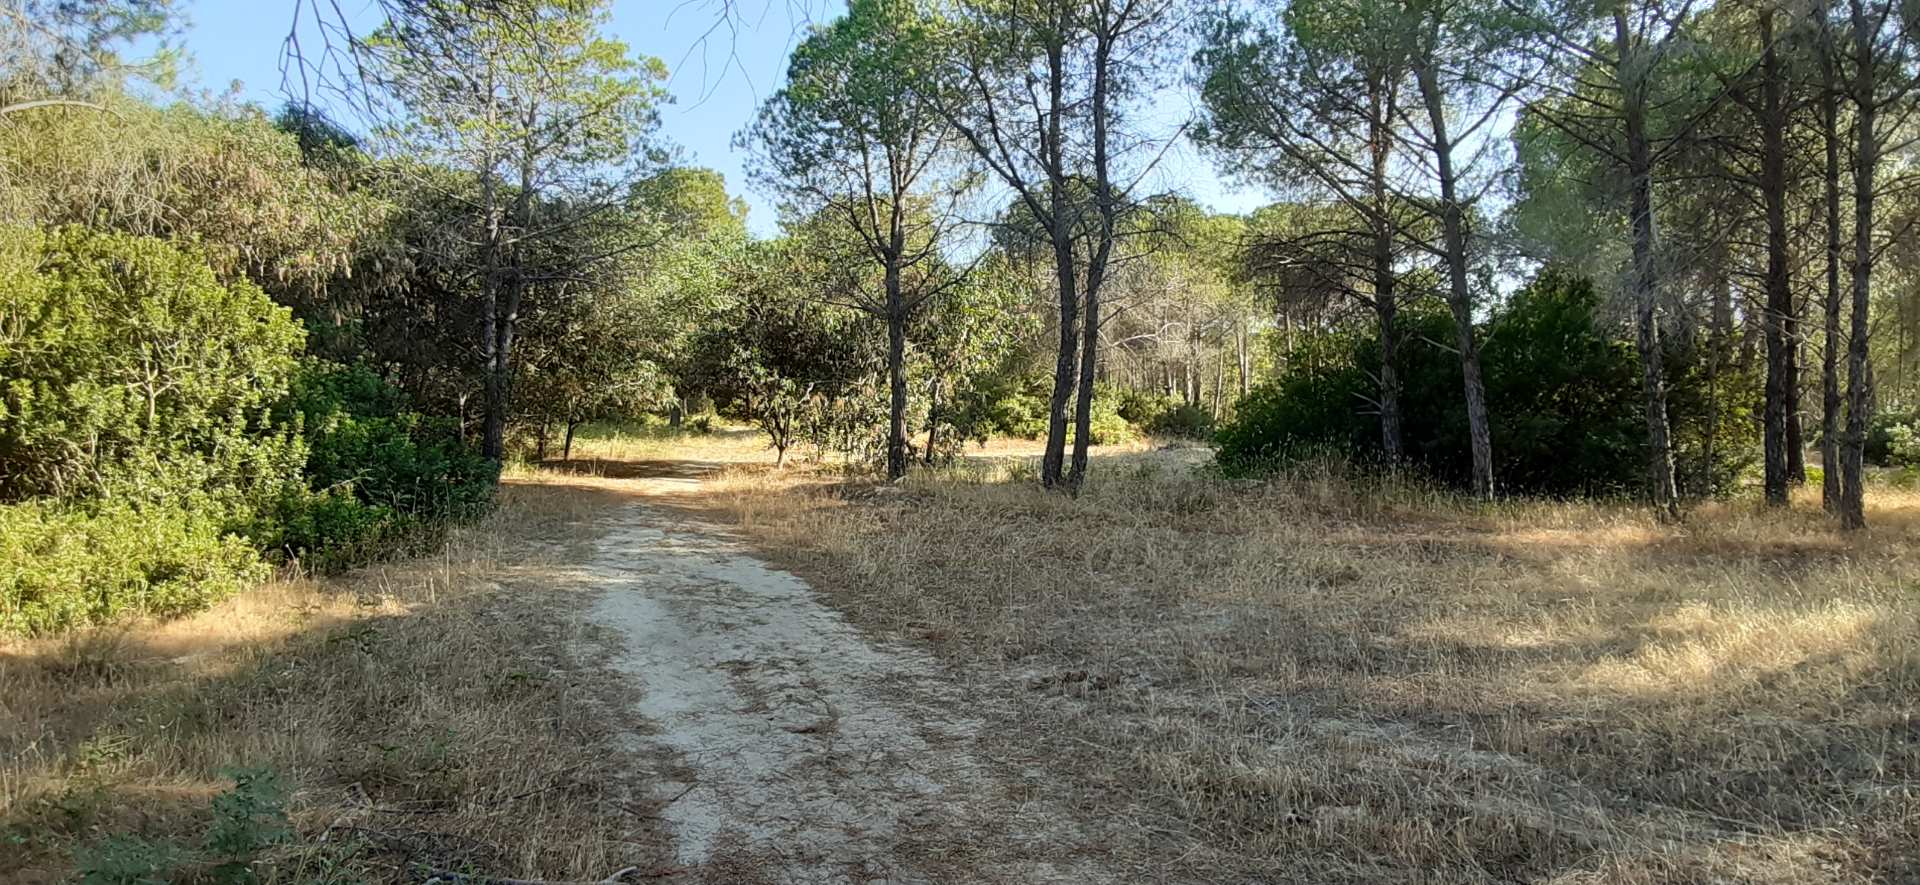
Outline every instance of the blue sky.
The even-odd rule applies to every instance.
[[[686,163],[714,168],[724,174],[730,191],[748,199],[751,226],[758,234],[772,233],[777,219],[769,199],[749,188],[740,155],[732,147],[732,136],[748,122],[761,100],[778,87],[789,52],[810,18],[817,21],[838,0],[740,0],[738,28],[717,27],[714,6],[707,0],[615,0],[611,31],[640,54],[656,56],[669,66],[674,103],[662,111],[663,135],[679,148]],[[240,98],[273,108],[284,102],[280,69],[282,45],[294,18],[295,0],[192,0],[186,8],[189,22],[181,43],[191,58],[186,83],[222,94],[237,80]],[[1260,194],[1222,181],[1205,158],[1183,141],[1170,150],[1153,182],[1160,189],[1177,190],[1222,211],[1246,211],[1264,202]],[[1156,98],[1153,116],[1176,121],[1192,106],[1187,89],[1172,87]],[[356,28],[368,28],[379,22],[369,0],[340,0],[346,15],[357,17]],[[311,32],[305,38],[308,45],[319,42]]]

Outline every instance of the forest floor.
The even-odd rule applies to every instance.
[[[56,881],[127,846],[102,837],[135,833],[152,845],[201,845],[227,769],[262,766],[282,775],[298,839],[267,853],[268,881],[422,881],[434,872],[569,881],[665,882],[1918,882],[1920,867],[1920,495],[1876,488],[1866,536],[1836,534],[1809,500],[1776,514],[1743,503],[1706,504],[1672,527],[1626,505],[1514,502],[1485,507],[1403,481],[1360,486],[1319,471],[1248,484],[1197,471],[1205,450],[1140,447],[1099,452],[1087,493],[1075,500],[1036,489],[1031,444],[997,443],[958,464],[885,485],[824,464],[776,470],[752,433],[674,439],[593,435],[570,461],[514,470],[491,519],[455,530],[442,551],[321,581],[281,581],[190,619],[0,646],[0,882]]]

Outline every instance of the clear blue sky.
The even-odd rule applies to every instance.
[[[741,28],[717,28],[713,4],[699,0],[615,0],[611,31],[640,54],[655,56],[667,63],[674,103],[662,112],[664,136],[679,148],[686,163],[714,168],[724,174],[730,191],[749,200],[751,227],[759,234],[771,233],[778,218],[767,197],[749,190],[741,159],[731,145],[732,136],[748,122],[761,100],[779,86],[790,50],[811,17],[815,21],[839,7],[839,0],[741,0]],[[185,83],[223,94],[237,80],[240,98],[274,108],[284,101],[280,68],[282,44],[293,22],[295,0],[190,0],[183,44],[191,58]],[[1183,141],[1170,151],[1155,182],[1160,188],[1177,190],[1221,211],[1246,211],[1264,202],[1260,195],[1221,181],[1209,163]],[[1185,89],[1171,88],[1155,102],[1155,116],[1181,118],[1192,103]],[[363,30],[379,22],[370,0],[342,0],[341,7]],[[307,33],[307,44],[318,43],[316,35]]]

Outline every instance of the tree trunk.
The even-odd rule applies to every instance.
[[[906,306],[903,295],[898,252],[889,254],[885,275],[888,336],[889,422],[887,457],[887,476],[890,481],[904,478],[908,467],[906,414],[907,400],[907,380],[905,368]]]
[[[1444,101],[1431,59],[1422,59],[1416,62],[1416,77],[1426,108],[1441,191],[1440,208],[1444,250],[1449,280],[1448,301],[1454,321],[1461,363],[1472,460],[1472,487],[1476,499],[1491,500],[1495,493],[1489,420],[1472,313],[1472,297],[1468,268],[1469,259],[1463,209],[1457,193],[1457,182],[1452,163],[1452,145],[1447,134]]]
[[[1379,378],[1379,411],[1383,454],[1388,465],[1397,467],[1404,459],[1401,401],[1402,385],[1398,371],[1399,337],[1397,318],[1397,280],[1393,262],[1394,230],[1390,220],[1389,167],[1391,152],[1389,125],[1391,83],[1385,77],[1369,78],[1369,181],[1372,199],[1372,216],[1369,220],[1372,236],[1372,304],[1377,322],[1381,351]]]
[[[1103,19],[1098,22],[1092,65],[1091,111],[1094,198],[1099,221],[1098,236],[1089,253],[1084,300],[1084,324],[1079,388],[1075,411],[1076,437],[1067,483],[1070,492],[1077,496],[1084,484],[1091,441],[1091,414],[1100,331],[1100,294],[1115,235],[1117,210],[1110,175],[1108,147],[1109,81],[1114,43],[1119,37],[1119,22]]]
[[[1721,406],[1723,376],[1730,363],[1733,326],[1732,291],[1730,276],[1730,261],[1723,243],[1716,250],[1715,279],[1711,312],[1711,338],[1708,365],[1708,419],[1705,426],[1700,474],[1700,489],[1703,493],[1715,491],[1715,469],[1723,410]]]
[[[1842,404],[1838,362],[1839,358],[1842,293],[1841,281],[1842,247],[1840,174],[1839,93],[1830,25],[1823,22],[1821,29],[1822,63],[1821,126],[1825,151],[1823,185],[1826,254],[1822,370],[1822,425],[1820,446],[1822,469],[1822,506],[1829,514],[1838,512],[1841,499],[1840,443]]]
[[[1238,356],[1238,393],[1240,398],[1244,399],[1250,392],[1250,360],[1246,324],[1244,318],[1239,322],[1236,338]]]
[[[543,419],[538,426],[538,431],[535,457],[535,461],[543,461],[547,459],[550,430],[550,422]]]
[[[1842,494],[1839,512],[1841,526],[1848,530],[1864,529],[1864,448],[1872,404],[1868,377],[1869,307],[1872,271],[1876,176],[1880,146],[1877,125],[1876,53],[1873,41],[1879,30],[1865,9],[1865,0],[1850,0],[1854,49],[1853,97],[1857,143],[1854,172],[1854,251],[1852,271],[1852,309],[1848,347],[1848,370],[1846,434],[1841,450]]]
[[[1766,362],[1763,411],[1763,485],[1765,501],[1772,506],[1786,506],[1789,496],[1789,412],[1792,363],[1787,331],[1792,305],[1786,212],[1785,133],[1777,128],[1777,114],[1784,108],[1776,54],[1773,50],[1771,11],[1761,13],[1759,22],[1762,43],[1763,105],[1760,117],[1762,133],[1762,157],[1759,181],[1766,223],[1765,318],[1764,322]]]
[[[571,462],[571,448],[573,444],[576,430],[580,421],[570,417],[566,423],[563,445],[563,462]]]
[[[1803,348],[1800,332],[1800,320],[1798,316],[1801,306],[1796,304],[1794,308],[1795,313],[1789,316],[1785,324],[1788,344],[1787,427],[1787,452],[1788,458],[1787,477],[1790,486],[1803,486],[1806,482],[1806,465],[1801,383]]]
[[[1061,486],[1064,476],[1066,438],[1068,427],[1068,404],[1074,393],[1079,344],[1079,303],[1073,245],[1066,230],[1058,230],[1053,234],[1058,292],[1059,334],[1052,393],[1049,401],[1048,432],[1042,462],[1041,480],[1043,487],[1050,489]],[[1054,199],[1058,211],[1064,212],[1064,193]],[[1063,214],[1058,216],[1060,225],[1067,223]],[[1065,185],[1059,185],[1055,189],[1058,194]]]
[[[928,408],[926,445],[923,454],[923,463],[930,467],[935,463],[941,405],[940,398],[940,383],[937,375],[929,386],[927,402]]]
[[[500,356],[498,352],[502,278],[500,221],[498,212],[488,206],[481,285],[483,317],[483,387],[481,449],[482,456],[497,463],[504,459],[505,397],[504,381],[499,372]],[[483,186],[483,202],[491,202],[492,185]]]
[[[1666,394],[1661,337],[1658,322],[1659,291],[1655,261],[1657,243],[1652,201],[1653,164],[1650,140],[1646,130],[1646,76],[1638,61],[1624,5],[1614,7],[1616,50],[1623,70],[1620,77],[1630,190],[1630,213],[1636,341],[1641,367],[1645,422],[1648,434],[1648,484],[1651,501],[1664,519],[1678,519],[1679,509]]]
[[[1042,151],[1048,182],[1049,217],[1048,224],[1055,265],[1059,327],[1055,371],[1049,405],[1047,438],[1042,461],[1041,480],[1043,487],[1051,490],[1063,484],[1068,402],[1073,392],[1079,340],[1079,302],[1073,242],[1073,225],[1070,215],[1069,170],[1065,167],[1063,138],[1064,92],[1068,74],[1063,37],[1057,35],[1047,43],[1047,85],[1049,100],[1046,121],[1046,138]]]

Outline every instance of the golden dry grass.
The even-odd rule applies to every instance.
[[[1364,486],[1312,471],[1269,483],[1232,483],[1195,473],[1191,453],[1147,452],[1103,459],[1080,500],[1039,492],[1024,459],[978,459],[886,488],[800,471],[733,470],[710,484],[708,502],[778,560],[807,575],[859,623],[887,635],[931,643],[961,673],[996,692],[1006,755],[1066,770],[1085,813],[1123,820],[1134,837],[1112,845],[1146,879],[1409,882],[1920,882],[1920,497],[1888,491],[1873,495],[1871,532],[1839,536],[1806,498],[1784,514],[1736,503],[1704,506],[1675,528],[1629,506],[1524,501],[1484,507],[1402,484]]]
[[[745,427],[724,427],[705,433],[652,426],[633,427],[588,425],[581,428],[572,447],[570,460],[561,460],[559,446],[554,446],[547,461],[515,467],[512,475],[524,478],[546,473],[593,473],[597,467],[613,466],[617,473],[621,466],[662,462],[709,464],[715,466],[747,462],[772,462],[773,454],[765,436],[756,429]],[[804,454],[797,449],[789,454],[797,460]]]
[[[622,751],[609,691],[617,684],[600,673],[560,568],[572,545],[592,541],[580,526],[618,499],[601,490],[520,484],[504,487],[499,511],[479,524],[457,529],[436,555],[370,568],[334,580],[276,582],[187,619],[0,645],[0,882],[59,881],[71,874],[75,851],[110,833],[195,844],[211,816],[208,799],[228,785],[223,770],[266,766],[294,790],[289,808],[300,838],[269,855],[261,874],[269,881],[418,881],[413,863],[498,875],[597,879],[626,866],[663,864],[661,836],[621,774],[648,769]]]

